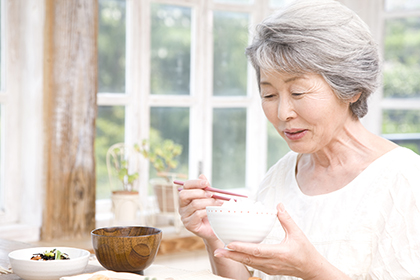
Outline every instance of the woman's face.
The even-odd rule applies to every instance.
[[[351,121],[352,117],[348,102],[344,102],[338,99],[331,88],[321,76],[314,74],[296,75],[284,73],[261,71],[261,77],[260,86],[261,90],[262,106],[265,114],[268,119],[274,126],[280,135],[285,139],[292,150],[299,153],[313,153],[328,147],[334,143],[344,131],[346,122]]]

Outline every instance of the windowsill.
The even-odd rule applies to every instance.
[[[16,223],[14,224],[4,225],[0,225],[0,238],[29,243],[35,243],[40,241],[40,236],[41,226]],[[113,207],[110,199],[96,200],[96,228],[112,226],[114,222],[114,216],[111,209]],[[156,215],[155,220],[158,227],[162,226],[165,228],[164,233],[165,236],[170,238],[174,236],[190,236],[191,234],[185,232],[185,230],[181,230],[181,233],[175,233],[173,225],[168,224],[168,219],[174,219],[169,215]],[[149,196],[148,201],[150,208],[141,213],[139,211],[138,220],[134,223],[140,225],[145,225],[145,220],[149,220],[154,215],[159,212],[153,196]]]

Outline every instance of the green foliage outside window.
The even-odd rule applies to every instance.
[[[385,24],[385,56],[383,85],[384,91],[384,98],[420,98],[420,17],[408,17],[404,18],[388,19]],[[390,110],[383,110],[382,117],[382,134],[420,134],[420,110]],[[419,154],[419,140],[406,140],[401,142],[396,141],[401,145],[411,149]]]
[[[401,98],[414,97],[420,97],[420,16],[400,19],[391,19],[386,21],[385,30],[385,53],[384,76],[384,97],[397,97]]]
[[[245,49],[248,44],[248,36],[249,18],[248,14],[228,12],[214,11],[214,36],[213,52],[214,56],[213,61],[213,90],[215,96],[243,96],[247,94],[247,59],[245,55]]]
[[[384,134],[405,133],[420,133],[420,110],[384,110],[383,115],[383,124],[382,129]]]
[[[166,5],[164,4],[152,3],[151,8],[151,26],[152,30],[151,35],[151,93],[163,95],[190,95],[191,34],[191,9],[185,7]]]
[[[111,194],[111,191],[106,163],[106,155],[109,148],[116,143],[124,142],[124,138],[125,130],[124,126],[125,118],[125,110],[123,106],[100,106],[98,109],[98,114],[96,122],[95,154],[96,166],[96,179],[97,183],[96,192],[96,199],[102,199],[109,198]]]
[[[182,153],[177,157],[178,165],[170,171],[176,173],[188,174],[189,141],[189,108],[154,107],[152,107],[151,110],[151,124],[149,141],[152,143],[162,143],[164,139],[169,139],[182,146]],[[151,162],[149,170],[149,178],[155,178],[157,175],[157,171]]]
[[[245,184],[246,158],[246,125],[247,113],[245,108],[215,108],[213,111],[213,135],[212,142],[213,146],[212,165],[212,186],[218,188],[226,189],[235,188],[244,188]]]
[[[126,35],[126,0],[99,0],[99,20],[98,43],[98,92],[117,93],[125,93],[125,67]]]

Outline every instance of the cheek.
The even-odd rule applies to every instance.
[[[316,123],[322,123],[327,122],[329,123],[335,119],[336,119],[343,109],[338,107],[339,106],[330,100],[326,99],[308,99],[304,101],[306,102],[301,103],[300,110],[299,110],[301,117],[305,116],[304,118],[311,122]]]
[[[267,119],[271,122],[272,122],[277,119],[277,109],[278,109],[277,105],[273,102],[264,102],[263,100],[262,104],[262,108]]]

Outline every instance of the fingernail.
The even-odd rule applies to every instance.
[[[213,194],[212,192],[205,192],[206,197],[210,198],[214,195]]]
[[[200,184],[202,187],[206,186],[207,182],[206,180],[202,180],[201,179]]]
[[[283,203],[279,203],[279,211],[282,213],[286,212],[285,211],[285,207]]]

